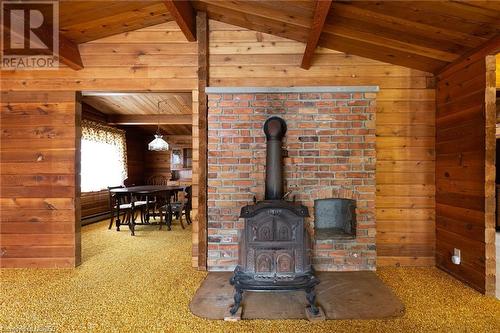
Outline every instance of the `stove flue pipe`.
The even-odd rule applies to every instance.
[[[265,200],[283,200],[283,166],[282,159],[283,155],[282,150],[282,140],[287,130],[286,122],[281,118],[276,116],[268,118],[264,125],[264,131],[267,140],[266,163]]]

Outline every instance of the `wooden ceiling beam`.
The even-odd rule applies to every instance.
[[[437,40],[442,40],[446,42],[452,42],[458,45],[462,45],[468,48],[476,47],[481,44],[482,37],[472,36],[462,32],[453,30],[451,26],[449,28],[450,30],[418,22],[395,16],[391,16],[389,12],[385,11],[375,11],[376,7],[370,10],[368,6],[358,6],[357,2],[346,3],[336,1],[331,5],[335,14],[348,19],[358,20],[372,23],[383,27],[400,30],[400,34],[404,35],[407,31],[411,31],[412,34],[416,34],[420,36],[424,39],[428,36]]]
[[[193,3],[197,11],[206,11],[210,19],[252,30],[285,38],[305,43],[308,38],[308,30],[304,28],[309,28],[311,23],[311,19],[307,18],[307,23],[302,23],[295,19],[292,23],[270,18],[270,14],[254,9],[251,11],[241,11],[248,8],[244,6],[237,6],[232,2],[224,2],[220,1],[214,2],[208,2],[198,1]],[[240,9],[237,10],[232,8]]]
[[[436,72],[438,79],[441,79],[474,62],[489,55],[494,55],[500,52],[500,35],[498,35],[484,43],[476,48],[471,50],[459,58],[443,67]]]
[[[332,0],[317,0],[312,24],[306,46],[301,65],[301,68],[306,69],[310,68],[313,56],[316,49],[327,17],[331,6]]]
[[[84,68],[83,62],[81,56],[78,45],[65,38],[62,34],[59,34],[59,52],[58,56],[60,61],[65,64],[69,67],[75,70],[80,70]]]
[[[164,3],[172,16],[175,20],[186,37],[188,41],[192,42],[196,41],[196,12],[190,2],[191,1],[173,0],[164,0]]]
[[[156,124],[165,125],[192,125],[192,114],[169,114],[141,115],[126,115],[119,114],[115,115],[107,115],[107,123],[113,125],[158,125]]]
[[[78,44],[73,43],[60,33],[59,34],[59,48],[58,52],[54,52],[49,49],[40,48],[36,50],[46,55],[53,55],[57,56],[60,62],[75,70],[80,70],[84,68],[80,53],[78,48]],[[7,24],[7,20],[4,20],[3,25],[5,30],[4,34],[10,34],[25,39],[25,35],[18,34],[19,32],[11,30],[9,24]],[[40,38],[42,35],[48,39],[52,39],[51,32],[47,29],[42,27],[37,30],[37,34]],[[4,17],[8,14],[4,13]]]
[[[349,54],[355,55],[388,63],[398,65],[423,71],[433,73],[447,64],[445,61],[442,61],[423,56],[394,49],[389,46],[381,46],[337,35],[332,35],[325,31],[322,35],[320,39],[319,45],[326,48],[332,49]]]

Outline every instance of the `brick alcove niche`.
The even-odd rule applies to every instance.
[[[314,200],[326,198],[344,198],[356,200],[356,235],[354,239],[317,240],[313,242],[313,265],[317,271],[355,271],[376,269],[375,176],[376,157],[375,144],[375,103],[378,86],[319,87],[283,88],[275,87],[213,87],[207,88],[208,106],[208,270],[213,271],[231,271],[238,263],[238,244],[244,221],[239,216],[241,207],[251,203],[254,196],[259,200],[264,200],[266,144],[262,125],[269,116],[280,116],[286,121],[288,129],[283,145],[285,151],[284,166],[285,192],[291,191],[289,199],[293,196],[309,209],[310,215],[306,222],[312,234],[314,229]]]

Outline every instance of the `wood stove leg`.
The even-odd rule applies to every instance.
[[[234,300],[234,304],[231,308],[230,311],[231,315],[235,315],[237,312],[240,306],[243,296],[243,290],[242,290],[238,288],[236,290],[235,288]]]
[[[317,306],[316,305],[316,294],[314,288],[310,289],[306,289],[306,298],[308,302],[310,307],[309,307],[308,311],[315,316],[317,316],[320,312]]]

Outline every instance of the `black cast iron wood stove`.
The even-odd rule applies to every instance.
[[[263,124],[267,142],[266,167],[265,200],[254,204],[242,207],[240,217],[245,219],[245,224],[240,243],[239,264],[229,282],[235,287],[234,304],[230,309],[231,315],[235,315],[240,306],[244,291],[285,291],[304,290],[309,304],[307,310],[313,316],[319,315],[319,310],[315,303],[316,296],[314,288],[320,282],[314,275],[310,260],[310,240],[304,224],[304,218],[309,216],[308,208],[293,201],[285,201],[283,196],[282,141],[287,129],[285,121],[278,117],[271,117]]]

